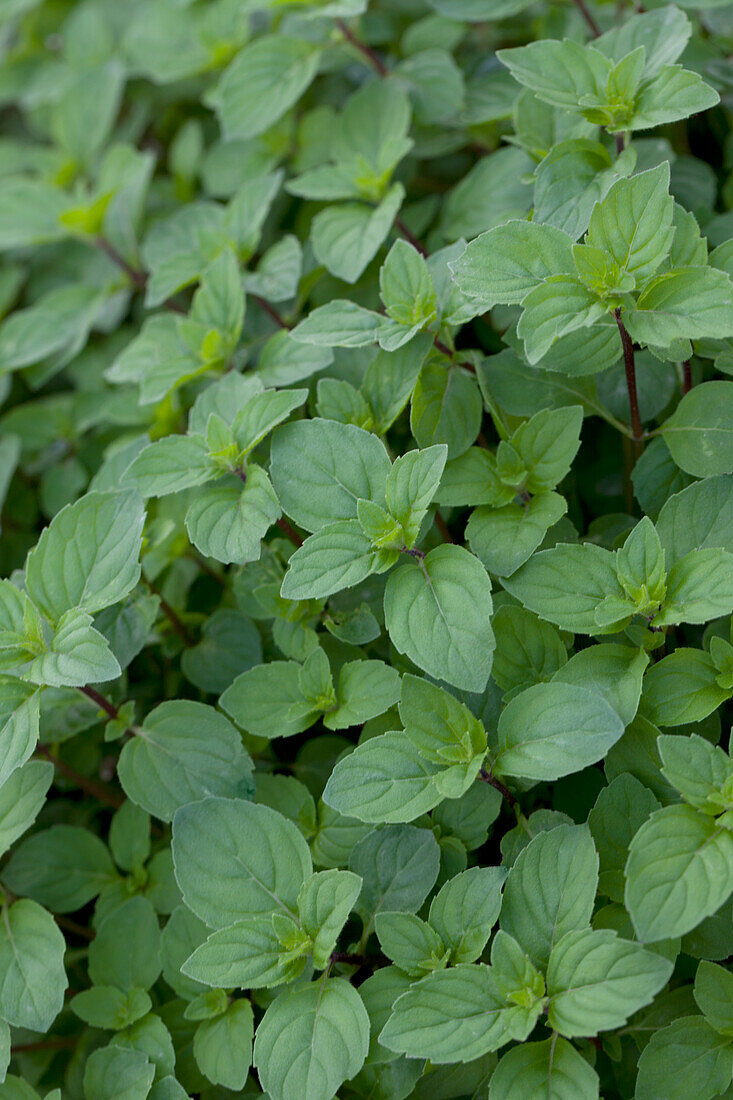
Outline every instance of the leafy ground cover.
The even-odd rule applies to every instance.
[[[733,145],[730,134],[733,5],[708,0],[677,6],[513,0],[211,0],[7,0],[0,11],[0,566],[0,1100],[332,1100],[704,1100],[733,1096],[733,767],[728,750],[733,666]]]

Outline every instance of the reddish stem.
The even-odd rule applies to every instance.
[[[517,800],[507,787],[497,779],[483,766],[479,773],[479,778],[498,791],[507,801],[513,807],[517,805]]]
[[[683,361],[683,375],[682,394],[685,395],[691,390],[693,382],[692,381],[692,373],[690,359]]]
[[[119,709],[109,700],[95,689],[87,685],[77,689],[84,694],[112,719],[117,719],[119,716]]]
[[[640,416],[636,380],[634,351],[632,341],[622,320],[620,308],[615,308],[614,315],[620,335],[623,349],[625,371],[630,408],[632,435],[636,457],[639,458],[643,450],[643,428]]]
[[[453,539],[447,524],[438,511],[436,511],[434,518],[437,527],[445,543],[453,543]]]
[[[95,239],[96,244],[107,256],[113,262],[126,274],[136,288],[142,291],[146,289],[148,278],[146,273],[133,267],[117,250],[108,240],[100,236]],[[169,297],[162,303],[165,308],[182,315],[186,314],[186,309]]]
[[[295,529],[285,517],[281,517],[277,522],[277,525],[296,547],[299,547],[303,545],[303,540]]]
[[[157,588],[151,582],[146,580],[145,582],[150,591],[158,598],[161,609],[170,622],[175,632],[179,636],[186,646],[192,646],[194,643],[193,639],[177,613],[165,599]]]
[[[100,801],[116,809],[122,805],[123,799],[110,789],[94,780],[83,775],[54,754],[45,745],[39,744],[37,748],[38,753],[54,764],[57,769],[86,793]],[[86,692],[86,688],[81,690]]]
[[[260,307],[273,321],[278,327],[284,330],[289,330],[291,326],[287,323],[277,310],[264,299],[257,295],[250,295],[253,299]]]
[[[409,244],[419,252],[424,258],[428,255],[427,251],[421,242],[409,229],[402,219],[397,217],[394,222],[395,226]]]
[[[585,20],[592,35],[595,38],[599,37],[602,33],[598,24],[588,8],[584,0],[574,0],[575,4]]]
[[[377,53],[359,39],[343,19],[336,19],[335,22],[340,31],[353,47],[360,52],[381,77],[386,77],[389,71]]]

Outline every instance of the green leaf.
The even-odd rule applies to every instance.
[[[503,1056],[490,1080],[489,1100],[506,1100],[521,1095],[522,1100],[599,1100],[599,1080],[595,1071],[582,1056],[564,1039],[554,1037],[542,1042],[524,1043],[514,1048]]]
[[[54,769],[50,762],[33,760],[16,769],[0,788],[0,854],[4,854],[10,847],[33,823],[45,802],[47,793],[53,781]]]
[[[384,505],[385,482],[391,466],[386,450],[376,436],[354,426],[315,418],[311,420],[292,423],[278,429],[273,438],[271,450],[271,473],[276,492],[284,510],[296,523],[310,531],[320,530],[325,524],[342,519],[356,519],[356,504],[359,499],[373,500]]]
[[[553,682],[572,684],[592,691],[605,700],[620,718],[624,726],[629,725],[635,716],[638,708],[644,674],[648,664],[648,657],[643,651],[616,644],[602,644],[588,647],[573,655],[553,677]]]
[[[408,548],[412,547],[417,539],[422,522],[438,488],[445,465],[448,449],[444,444],[420,450],[411,451],[395,460],[386,482],[386,508],[404,528]]]
[[[678,65],[670,65],[663,68],[654,80],[642,87],[636,100],[631,125],[634,130],[645,129],[686,118],[693,114],[714,107],[719,101],[718,93],[701,79],[699,75]]]
[[[644,679],[642,711],[650,721],[660,726],[675,726],[700,721],[717,709],[730,696],[730,691],[720,686],[717,681],[718,672],[709,654],[702,650],[680,647],[650,667]]]
[[[585,47],[576,42],[568,40],[559,41],[543,40],[515,49],[504,49],[498,52],[499,59],[522,85],[530,88],[542,99],[549,103],[577,111],[579,102],[584,96],[601,94],[611,68],[610,64],[602,54],[592,47]]]
[[[332,978],[322,983],[313,983],[284,993],[268,1008],[257,1030],[254,1048],[254,1063],[263,1086],[274,1100],[324,1100],[333,1096],[345,1080],[354,1077],[364,1063],[369,1043],[369,1019],[358,993],[344,979]]]
[[[431,903],[428,922],[439,934],[443,942],[450,950],[450,964],[470,963],[479,958],[485,947],[498,916],[501,905],[501,892],[505,877],[504,871],[497,867],[473,867],[446,881]]]
[[[663,807],[654,813],[635,835],[630,847],[627,865],[625,903],[639,938],[647,943],[683,934],[694,928],[706,917],[717,911],[733,890],[733,835],[720,827],[710,818],[685,805]]]
[[[383,951],[403,971],[413,977],[421,977],[433,970],[440,970],[447,964],[448,952],[440,936],[430,925],[413,914],[394,912],[385,912],[377,915],[375,921],[375,930]]]
[[[542,542],[549,528],[559,521],[567,510],[567,502],[559,494],[552,492],[541,492],[526,503],[511,503],[498,508],[480,507],[473,512],[466,527],[466,537],[472,551],[490,573],[503,577],[510,576],[527,561]]]
[[[327,729],[344,729],[348,727],[362,725],[367,721],[385,712],[398,700],[400,693],[400,678],[396,669],[378,660],[359,660],[345,663],[340,671],[336,688],[336,708],[327,712],[324,717],[324,724]]]
[[[39,1032],[47,1032],[63,1006],[64,992],[68,985],[64,967],[65,940],[51,915],[32,900],[22,899],[3,909],[0,925],[0,1016],[12,1026]]]
[[[221,697],[222,708],[247,732],[270,739],[277,736],[289,736],[305,729],[315,720],[319,710],[313,703],[305,698],[299,682],[300,665],[294,661],[276,661],[254,667],[238,676]]]
[[[595,616],[596,608],[608,595],[623,599],[623,592],[617,580],[613,554],[601,547],[587,543],[580,545],[560,545],[553,549],[540,552],[503,583],[508,592],[520,600],[527,609],[533,611],[542,618],[572,632],[592,634],[601,632]]]
[[[465,372],[455,368],[447,368],[437,359],[428,361],[421,371],[413,392],[410,422],[411,430],[420,447],[427,448],[435,444],[446,444],[448,459],[455,458],[464,453],[475,440],[480,428],[482,412],[480,395],[475,383]]]
[[[594,47],[613,61],[619,61],[633,50],[643,45],[646,51],[646,59],[644,73],[646,79],[657,74],[665,65],[675,62],[683,51],[691,35],[692,27],[687,15],[672,5],[656,10],[634,15],[630,19],[606,32],[594,40]]]
[[[425,759],[403,733],[389,732],[365,741],[352,752],[337,763],[324,791],[324,801],[338,811],[368,822],[389,823],[411,821],[436,805],[443,796],[433,780],[442,770],[440,765]]]
[[[145,897],[137,896],[128,899],[101,922],[89,949],[89,973],[93,984],[101,986],[112,986],[125,992],[137,989],[148,990],[153,986],[161,971],[160,934],[157,916],[151,902]]]
[[[171,435],[150,444],[139,453],[125,472],[124,483],[138,490],[143,497],[161,496],[203,484],[220,474],[218,468],[209,458],[207,445],[203,437],[198,435],[184,436]]]
[[[600,860],[599,890],[616,902],[623,903],[624,891],[624,871],[630,842],[638,829],[659,806],[659,802],[650,790],[631,774],[624,773],[615,777],[600,793],[588,817],[588,822]]]
[[[68,231],[59,220],[70,205],[68,197],[62,189],[42,180],[30,178],[26,175],[12,175],[3,179],[0,189],[0,207],[2,214],[0,221],[0,247],[4,250],[27,247],[53,241],[66,236]]]
[[[338,937],[360,893],[362,884],[360,877],[349,871],[332,869],[318,872],[303,884],[298,899],[298,914],[304,930],[313,940],[312,952],[315,966],[321,970],[327,967],[329,958],[336,945]]]
[[[144,1100],[149,1094],[155,1075],[155,1067],[142,1051],[111,1046],[96,1050],[89,1056],[84,1071],[84,1095],[87,1100]]]
[[[436,317],[437,298],[426,262],[413,246],[402,240],[397,240],[390,250],[380,271],[380,294],[388,315],[400,324],[424,326]]]
[[[549,409],[541,411],[519,426],[511,438],[511,444],[518,453],[528,472],[525,487],[529,493],[536,493],[555,488],[568,473],[579,447],[583,416],[582,405],[553,410]]]
[[[573,238],[561,230],[535,222],[511,221],[482,234],[469,244],[459,259],[450,264],[457,285],[464,294],[481,303],[482,308],[487,309],[496,304],[520,304],[531,290],[555,276],[575,272],[572,251]]]
[[[713,745],[697,734],[693,734],[688,737],[663,735],[658,738],[657,744],[662,763],[662,772],[670,783],[679,791],[686,802],[710,816],[718,816],[725,804],[725,798],[722,792],[728,779],[733,773],[733,762],[720,746]]]
[[[254,914],[280,911],[293,914],[300,888],[313,869],[306,841],[296,826],[268,807],[243,801],[220,798],[208,798],[178,809],[173,822],[173,854],[177,879],[187,905],[212,928],[223,928],[239,919],[243,913]]]
[[[181,964],[181,972],[185,978],[217,988],[237,988],[256,989],[280,984],[298,973],[287,968],[283,945],[275,930],[271,914],[250,916],[214,932]]]
[[[312,248],[318,262],[324,265],[332,275],[349,283],[356,283],[385,240],[404,199],[404,187],[400,184],[394,184],[378,206],[374,207],[361,203],[350,202],[330,206],[316,215],[312,222],[311,235]]]
[[[598,859],[588,827],[562,824],[549,831],[537,834],[520,853],[510,870],[505,886],[500,922],[500,927],[516,939],[537,966],[544,968],[554,946],[566,933],[580,931],[588,926],[593,909],[598,879]]]
[[[269,390],[253,395],[235,417],[232,423],[232,430],[238,445],[243,453],[248,453],[276,426],[288,417],[293,410],[303,404],[307,396],[307,390],[297,389],[281,391]]]
[[[385,321],[381,315],[348,300],[335,299],[315,309],[292,330],[291,338],[298,343],[327,347],[362,347],[375,343],[383,329]]]
[[[493,764],[499,773],[536,780],[553,780],[584,768],[602,758],[623,733],[625,723],[601,694],[588,687],[554,682],[550,684],[536,684],[513,698],[501,714],[498,727],[498,751]]]
[[[654,625],[663,626],[680,622],[702,623],[729,613],[733,608],[733,555],[725,550],[711,549],[691,551],[672,566],[667,577],[666,593],[662,607],[654,619]]]
[[[379,1038],[382,1045],[413,1057],[429,1058],[431,1062],[438,1064],[469,1061],[497,1048],[509,1039],[502,1016],[504,1002],[497,994],[492,983],[489,968],[483,965],[461,964],[446,970],[429,975],[397,999],[390,1017]]]
[[[478,766],[486,751],[486,733],[482,723],[474,716],[466,705],[459,702],[449,693],[423,679],[410,675],[403,676],[399,711],[408,739],[413,743],[424,758],[443,765],[458,764]]]
[[[535,365],[550,349],[557,340],[580,328],[587,327],[600,319],[607,312],[605,304],[574,275],[554,275],[533,289],[523,301],[523,312],[517,327],[517,334],[524,342],[525,355],[530,365]]]
[[[677,465],[687,472],[699,477],[728,473],[733,470],[733,430],[730,425],[733,414],[733,382],[715,381],[696,387],[684,396],[674,413],[662,426],[662,434]]]
[[[240,673],[259,664],[262,656],[262,639],[252,620],[236,611],[224,608],[220,608],[214,612],[202,626],[200,642],[182,652],[181,665],[187,679],[203,691],[218,694],[224,691]]]
[[[204,556],[210,556],[223,563],[257,561],[261,552],[260,542],[269,528],[281,515],[276,495],[267,475],[260,467],[250,464],[247,470],[245,486],[233,478],[210,486],[197,495],[186,513],[185,526],[191,541]]]
[[[677,339],[693,339],[713,336],[718,338],[733,335],[733,306],[731,302],[732,285],[730,279],[724,272],[708,267],[682,267],[659,275],[647,284],[637,300],[636,308],[625,314],[626,327],[633,339],[643,343],[665,347]],[[682,407],[686,402],[688,419],[693,408],[697,414],[706,407],[695,401],[689,402],[692,391],[683,400],[673,416],[664,426],[663,437],[674,454],[666,429],[668,424],[675,421]],[[715,468],[704,471],[703,475],[729,471]],[[732,383],[715,382],[714,387],[728,386]],[[683,416],[679,427],[684,427],[686,422]]]
[[[3,870],[3,880],[14,893],[28,896],[57,913],[73,912],[88,903],[105,887],[116,880],[116,873],[107,849],[101,839],[89,831],[77,826],[61,824],[33,834],[16,847],[9,862]]]
[[[0,784],[5,783],[10,775],[29,758],[35,748],[39,733],[39,709],[40,691],[17,680],[0,677],[0,751]]]
[[[199,1068],[209,1081],[229,1089],[238,1090],[244,1087],[251,1063],[254,1026],[252,1005],[246,1000],[240,999],[232,1002],[224,1014],[214,1019],[201,1021],[196,1031],[193,1044],[194,1057]]]
[[[472,691],[483,691],[490,672],[494,643],[490,622],[492,607],[490,579],[478,560],[461,547],[441,546],[427,554],[418,564],[403,565],[389,576],[384,599],[385,621],[393,644],[426,672],[457,687]]]
[[[548,1023],[565,1036],[592,1035],[622,1026],[633,1013],[651,1001],[670,977],[674,965],[656,953],[645,950],[638,944],[618,938],[611,930],[595,931],[588,929],[569,933],[556,944],[551,953],[547,971]]]
[[[63,508],[44,531],[28,558],[26,568],[26,587],[31,599],[48,618],[55,621],[72,608],[91,613],[118,602],[136,585],[140,574],[138,559],[145,512],[136,493],[129,491],[106,494],[94,492]]]
[[[260,37],[247,45],[234,59],[211,94],[210,100],[216,111],[226,140],[250,138],[267,130],[300,98],[315,77],[320,61],[320,51],[310,42],[279,34]]]
[[[104,682],[114,679],[121,674],[120,665],[110,649],[106,638],[91,626],[92,616],[82,611],[71,609],[60,616],[48,650],[29,662],[23,675],[32,682],[54,687],[83,685]]]
[[[528,686],[532,683],[548,680],[567,662],[567,651],[557,630],[521,607],[512,605],[502,605],[497,610],[492,620],[497,645],[491,676],[503,691],[510,691],[515,688]]]
[[[561,230],[576,240],[587,230],[594,205],[602,199],[615,181],[630,174],[633,169],[635,154],[632,148],[614,163],[604,146],[587,138],[570,138],[555,145],[541,161],[536,174],[534,217],[536,221]]]
[[[702,1100],[710,1100],[728,1089],[733,1071],[733,1046],[728,1039],[716,1033],[702,1017],[690,1015],[676,1020],[652,1035],[640,1058],[636,1090],[636,1100],[654,1100],[662,1094],[666,1100],[686,1100],[691,1094]]]
[[[656,167],[627,179],[618,180],[611,188],[603,201],[596,205],[591,215],[586,243],[608,253],[621,269],[634,275],[638,281],[646,279],[658,269],[670,249],[674,233],[672,226],[673,212],[673,200],[669,194],[669,164],[665,162]]]
[[[702,961],[697,970],[694,987],[694,998],[709,1024],[722,1035],[730,1037],[733,1033],[733,1012],[730,1008],[733,1004],[733,975],[723,967],[707,961]]]
[[[51,127],[54,138],[77,165],[87,166],[91,164],[108,139],[117,115],[124,86],[124,70],[120,62],[115,60],[105,64],[87,67],[82,71],[75,73],[54,104],[51,119]]]
[[[657,531],[666,556],[668,566],[694,549],[716,547],[733,551],[733,497],[730,492],[731,480],[723,475],[696,482],[669,497],[662,508],[656,523]]]
[[[326,524],[304,541],[289,560],[287,573],[281,587],[281,596],[286,599],[322,599],[334,593],[361,583],[374,570],[375,554],[371,541],[364,533],[357,519],[348,519]]]
[[[365,931],[370,930],[375,915],[382,911],[417,912],[435,884],[439,872],[440,850],[432,832],[409,825],[386,825],[372,830],[355,845],[349,857],[349,869],[361,877],[364,883],[356,907],[365,922]]]
[[[126,993],[112,986],[94,986],[77,994],[73,999],[70,1006],[76,1015],[91,1026],[112,1030],[122,1029],[141,1018],[150,1011],[152,1003],[147,993],[140,989],[132,989]]]
[[[249,796],[253,791],[252,762],[235,727],[222,715],[204,704],[183,700],[162,703],[148,715],[134,737],[124,745],[118,763],[119,778],[127,796],[149,813],[165,821],[171,821],[178,808],[208,795],[236,798]]]

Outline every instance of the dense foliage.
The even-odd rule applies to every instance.
[[[733,284],[732,6],[706,0],[680,7],[534,0],[349,0],[6,0],[0,9],[0,504],[0,1100],[222,1100],[233,1095],[279,1100],[710,1100],[733,1092],[733,766],[727,749],[733,664]]]

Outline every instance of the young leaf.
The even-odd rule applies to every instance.
[[[588,245],[602,249],[610,255],[622,270],[634,275],[637,281],[645,279],[658,269],[670,249],[674,233],[672,226],[673,212],[673,200],[669,194],[669,165],[665,162],[650,170],[616,182],[603,200],[593,210],[586,240]]]

